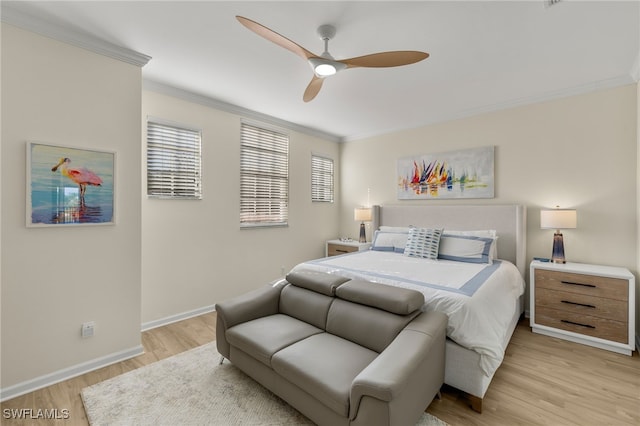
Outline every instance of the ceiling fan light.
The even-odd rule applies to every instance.
[[[335,67],[331,64],[326,63],[322,63],[315,66],[314,71],[318,76],[324,77],[334,75],[337,71]]]

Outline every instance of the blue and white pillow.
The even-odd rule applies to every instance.
[[[409,232],[406,245],[404,251],[405,256],[436,260],[438,258],[438,254],[440,239],[442,233],[442,229],[418,228],[411,228]]]
[[[377,251],[386,251],[400,253],[404,253],[409,231],[409,228],[383,229],[388,227],[381,227],[381,229],[375,231],[371,249]]]
[[[489,259],[491,261],[498,258],[497,245],[498,236],[496,230],[460,230],[444,229],[442,234],[453,235],[459,235],[481,237],[489,238],[493,239]]]
[[[445,233],[441,236],[440,241],[438,259],[450,260],[463,262],[476,263],[483,263],[492,264],[492,259],[491,253],[495,238],[466,235],[453,235]]]

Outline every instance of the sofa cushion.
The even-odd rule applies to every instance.
[[[279,305],[279,312],[293,317],[313,325],[324,330],[326,324],[326,320],[329,308],[334,298],[303,288],[291,285],[287,285],[281,290]]]
[[[276,314],[243,323],[230,328],[226,332],[226,337],[230,344],[249,354],[266,365],[271,367],[272,355],[283,348],[315,334],[323,332],[324,331],[307,323],[286,315]]]
[[[273,355],[272,368],[284,378],[293,383],[337,413],[346,417],[349,413],[349,397],[353,380],[359,373],[377,357],[377,353],[354,343],[328,333],[321,333],[312,336],[287,347]]]
[[[337,287],[350,279],[348,278],[322,272],[302,269],[297,271],[291,272],[286,276],[286,280],[293,285],[317,292],[329,296],[333,296]]]
[[[340,286],[336,291],[336,296],[342,299],[365,305],[371,306],[401,315],[406,315],[420,309],[424,303],[424,295],[418,291],[360,280],[355,279],[348,282]]]
[[[378,353],[383,351],[397,335],[415,316],[419,315],[421,311],[417,310],[408,315],[399,315],[369,306],[353,303],[339,299],[335,299],[329,310],[327,321],[326,331],[361,345]]]

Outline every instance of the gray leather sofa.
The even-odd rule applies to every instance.
[[[216,339],[218,351],[233,364],[316,423],[322,425],[414,425],[439,391],[444,379],[446,315],[436,312],[422,313],[420,309],[425,300],[420,292],[308,271],[287,274],[286,280],[276,285],[262,288],[216,305],[217,317]]]

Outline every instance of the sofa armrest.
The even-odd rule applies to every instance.
[[[365,396],[369,396],[385,402],[390,402],[396,399],[403,393],[426,393],[425,390],[435,389],[434,394],[425,398],[432,398],[440,387],[444,379],[444,355],[447,323],[448,319],[445,314],[437,312],[423,313],[410,322],[375,360],[362,371],[353,381],[350,394],[350,411],[349,415],[352,420],[356,417],[361,400]],[[435,374],[430,370],[439,371],[436,375],[438,383],[424,383]],[[415,395],[403,395],[411,398]]]
[[[229,344],[226,339],[226,331],[230,328],[234,326],[251,320],[278,313],[279,309],[279,301],[280,295],[283,285],[276,285],[274,286],[267,286],[216,304],[215,309],[217,314],[216,321],[216,343],[219,353],[224,357],[229,358]]]

